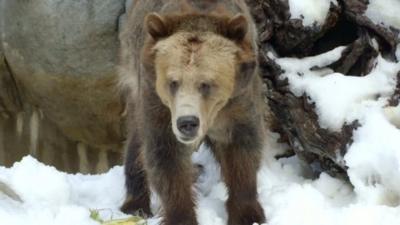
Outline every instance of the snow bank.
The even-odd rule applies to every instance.
[[[9,185],[21,198],[23,203],[14,201],[0,193],[0,224],[15,225],[25,224],[34,225],[68,225],[72,224],[77,225],[93,225],[97,223],[90,218],[90,209],[107,209],[104,216],[108,217],[112,214],[116,217],[124,216],[117,210],[124,198],[124,189],[123,172],[122,167],[116,167],[110,170],[107,174],[91,176],[79,175],[71,175],[57,171],[56,169],[42,164],[28,155],[10,169],[0,167],[0,180]]]
[[[400,29],[400,16],[399,12],[400,6],[400,1],[396,0],[369,0],[368,8],[367,9],[365,13],[366,16],[372,20],[375,24],[379,24],[384,26],[387,27],[393,27],[399,29]]]
[[[365,120],[363,126],[356,131],[354,135],[354,142],[349,149],[345,159],[346,163],[349,168],[348,173],[352,183],[355,187],[355,191],[358,197],[361,202],[379,204],[384,204],[392,206],[400,205],[400,130],[387,120],[381,110],[373,107],[367,111]]]
[[[284,71],[281,78],[288,80],[291,91],[297,96],[307,95],[310,102],[315,104],[321,127],[336,131],[340,130],[343,125],[358,119],[361,126],[354,132],[353,142],[349,147],[344,159],[347,167],[350,180],[354,190],[336,180],[323,175],[316,181],[304,183],[300,186],[294,186],[284,192],[284,198],[275,193],[269,198],[282,200],[282,210],[285,208],[293,211],[288,215],[294,215],[280,222],[271,221],[271,224],[398,224],[400,220],[400,135],[399,125],[400,115],[400,106],[388,107],[386,102],[392,95],[397,83],[397,75],[400,71],[400,63],[389,62],[379,56],[371,73],[363,77],[353,76],[345,76],[324,67],[338,60],[344,48],[340,47],[321,55],[301,59],[287,58],[274,58],[273,54],[269,54],[281,67]],[[302,191],[303,195],[294,195],[284,200],[291,191],[297,193]],[[302,209],[301,215],[295,213],[298,208]],[[274,211],[277,207],[271,207]],[[399,58],[399,49],[397,54]]]
[[[291,19],[303,19],[303,25],[306,26],[319,25],[323,25],[328,14],[330,8],[330,4],[333,3],[337,5],[337,0],[300,0],[302,1],[296,0],[289,0],[289,6],[291,15]]]
[[[269,142],[265,149],[265,158],[261,169],[258,175],[259,181],[258,189],[260,201],[266,212],[268,219],[268,225],[352,225],[356,224],[377,225],[394,225],[400,223],[400,207],[383,205],[378,201],[369,201],[366,205],[366,198],[392,198],[378,190],[357,188],[353,191],[352,187],[342,181],[323,174],[315,181],[304,178],[305,169],[296,157],[280,160],[273,158],[277,154],[282,153],[287,146],[276,143],[279,135],[269,134]],[[92,176],[76,175],[71,175],[56,171],[53,167],[45,166],[31,157],[27,157],[10,168],[0,168],[0,179],[17,191],[25,203],[16,202],[0,194],[0,224],[15,225],[68,225],[92,225],[99,224],[90,218],[90,209],[102,209],[102,218],[121,218],[125,216],[117,209],[124,199],[123,172],[122,167],[115,167],[105,174]],[[226,225],[227,219],[224,203],[227,198],[226,188],[221,180],[219,168],[208,149],[203,147],[193,155],[193,162],[203,165],[204,169],[196,185],[198,192],[198,207],[197,212],[200,225]],[[366,163],[372,163],[372,169],[365,168],[355,154],[366,146],[359,146],[374,134],[371,128],[378,125],[382,134],[394,132],[392,127],[377,113],[370,116],[364,128],[359,130],[351,152],[346,159],[355,169],[350,172],[355,177],[360,177],[361,173],[369,174],[372,170],[376,172],[372,154],[377,153],[381,145],[376,141],[371,141],[366,151],[370,153],[362,159],[367,159]],[[392,180],[384,180],[389,176],[395,175],[399,170],[390,171],[400,159],[396,158],[387,161],[380,178],[398,193],[399,182],[397,177]],[[161,220],[156,217],[147,221],[151,225],[155,225]],[[393,144],[398,136],[392,136],[389,140],[387,145]],[[382,156],[378,161],[382,163],[387,155],[378,153]]]

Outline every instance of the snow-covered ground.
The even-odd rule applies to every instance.
[[[115,167],[105,174],[92,176],[66,174],[48,166],[42,164],[33,158],[28,156],[10,168],[0,168],[0,180],[8,184],[21,198],[23,203],[12,200],[4,195],[0,195],[0,224],[9,225],[94,225],[98,223],[90,218],[90,210],[99,209],[103,219],[120,218],[125,216],[117,210],[124,197],[123,172],[122,167]],[[304,170],[301,163],[294,157],[289,159],[277,161],[273,156],[284,150],[286,146],[275,143],[278,135],[270,134],[270,143],[265,147],[266,156],[259,174],[259,186],[260,200],[266,211],[270,225],[347,225],[362,224],[391,225],[400,224],[400,208],[395,205],[388,205],[383,202],[365,202],[360,196],[368,193],[360,193],[344,182],[324,174],[314,181],[304,178]],[[201,225],[226,225],[227,216],[224,207],[224,202],[227,198],[224,184],[220,181],[219,168],[207,149],[203,148],[193,155],[193,161],[205,165],[205,169],[196,185],[198,192],[198,218]],[[371,190],[363,190],[375,195],[384,196],[379,185],[375,186],[371,183]],[[159,218],[154,218],[147,221],[150,225],[157,224]],[[398,169],[393,168],[392,173],[399,173]]]
[[[28,155],[11,168],[0,167],[0,181],[4,182],[20,196],[22,202],[13,200],[0,193],[0,224],[5,225],[67,225],[73,224],[80,225],[90,225],[99,224],[90,218],[90,213],[89,209],[105,209],[104,213],[114,212],[116,217],[121,215],[115,211],[121,203],[124,196],[124,185],[122,168],[118,167],[111,169],[107,174],[90,176],[80,175],[70,175],[58,171],[54,168],[43,164]]]

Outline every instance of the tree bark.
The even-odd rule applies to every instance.
[[[268,57],[268,52],[273,51],[279,57],[300,57],[316,55],[345,44],[347,47],[339,61],[328,66],[335,71],[344,74],[350,74],[354,76],[363,76],[369,73],[373,67],[373,63],[379,53],[388,59],[395,60],[394,54],[396,46],[399,42],[398,30],[393,28],[389,29],[375,24],[364,15],[368,3],[364,0],[346,0],[338,1],[339,5],[331,5],[327,18],[324,24],[320,26],[316,25],[309,27],[303,27],[301,20],[291,19],[287,0],[246,0],[251,7],[260,35],[260,62],[262,69],[262,75],[268,87],[266,95],[274,120],[273,130],[281,134],[281,141],[289,144],[291,148],[285,156],[296,154],[311,166],[316,175],[323,171],[327,172],[332,175],[346,177],[346,166],[342,159],[346,152],[347,147],[352,141],[352,133],[359,125],[358,121],[343,126],[340,132],[334,132],[321,128],[318,122],[318,118],[313,105],[309,103],[307,96],[297,97],[290,91],[287,81],[279,79],[283,71],[272,59]],[[399,101],[399,87],[391,101],[393,105],[397,105]],[[379,46],[379,52],[372,45],[372,38],[377,39]]]

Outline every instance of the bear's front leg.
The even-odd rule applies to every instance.
[[[150,208],[150,192],[148,187],[146,175],[143,165],[143,146],[141,142],[140,137],[136,131],[131,133],[131,137],[128,142],[125,165],[125,177],[126,181],[127,197],[121,209],[124,213],[131,214],[138,214],[147,217],[152,215]]]
[[[147,146],[145,155],[150,183],[161,199],[164,214],[163,225],[197,225],[195,210],[195,204],[192,189],[192,182],[193,168],[191,162],[191,152],[187,147],[182,144],[178,143],[169,125],[165,129],[159,128],[153,131],[151,135],[147,137]]]
[[[231,135],[230,143],[211,143],[211,147],[214,151],[216,157],[220,163],[223,176],[228,189],[229,197],[226,203],[227,212],[229,217],[228,221],[228,225],[251,225],[254,223],[263,223],[266,221],[263,209],[258,201],[257,186],[257,174],[259,167],[262,154],[262,132],[258,132],[257,126],[250,124],[239,124],[234,126]]]

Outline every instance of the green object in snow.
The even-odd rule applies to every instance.
[[[102,219],[101,220],[100,214],[98,210],[90,210],[90,217],[94,220],[98,222],[102,225],[147,225],[146,220],[141,217],[137,216],[132,216],[127,218],[121,219],[110,220],[106,221]]]

